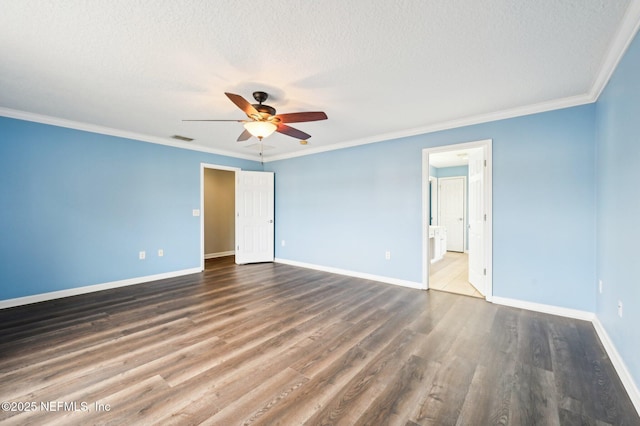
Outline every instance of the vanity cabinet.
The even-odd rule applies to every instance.
[[[440,226],[429,226],[429,244],[430,262],[433,263],[438,261],[442,259],[447,249],[446,227]]]

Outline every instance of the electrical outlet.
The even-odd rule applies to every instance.
[[[192,211],[192,215],[195,217],[199,217],[200,215],[200,210],[198,209],[193,209]]]
[[[601,280],[600,279],[598,285],[599,293],[602,294],[603,292],[603,281]]]
[[[139,254],[139,258],[140,260],[144,260],[146,257],[146,252],[144,251],[140,251]]]
[[[623,313],[623,305],[621,301],[618,301],[618,314],[622,319]]]
[[[159,257],[163,257],[164,256],[164,252],[163,249],[158,249],[158,255]]]
[[[385,258],[386,260],[390,260],[391,258],[391,253],[388,249],[385,253]]]

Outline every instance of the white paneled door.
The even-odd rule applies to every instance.
[[[267,172],[237,171],[236,176],[236,249],[235,258],[237,264],[265,262],[270,262],[274,260],[274,173]]]
[[[470,150],[469,157],[469,232],[468,236],[469,240],[469,281],[481,294],[486,295],[485,280],[485,271],[484,231],[485,227],[484,186],[485,162],[483,149]]]
[[[446,227],[447,243],[447,251],[463,252],[464,248],[465,224],[464,220],[465,210],[465,177],[453,177],[449,178],[439,178],[439,196],[440,216],[439,225]]]

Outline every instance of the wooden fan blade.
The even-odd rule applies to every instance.
[[[240,135],[237,140],[238,142],[245,141],[251,138],[252,136],[252,134],[248,131],[245,129]]]
[[[328,118],[324,112],[304,112],[290,113],[280,114],[275,117],[280,119],[282,123],[287,123],[304,122],[324,120]]]
[[[246,100],[242,96],[235,94],[225,92],[225,95],[237,106],[242,110],[250,117],[257,116],[259,117],[259,112]]]
[[[281,123],[277,127],[276,131],[283,134],[302,140],[310,139],[311,135],[294,128]]]

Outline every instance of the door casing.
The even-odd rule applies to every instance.
[[[200,269],[204,270],[205,266],[205,237],[204,216],[205,212],[204,208],[205,184],[204,177],[205,169],[214,169],[235,172],[240,171],[240,168],[204,163],[200,163],[200,212],[199,210],[200,221]]]
[[[493,248],[492,233],[492,139],[476,141],[429,148],[423,149],[422,186],[422,251],[423,289],[429,289],[429,274],[430,264],[427,259],[429,258],[429,240],[428,235],[430,200],[429,179],[429,156],[436,153],[474,148],[482,148],[484,153],[486,164],[486,171],[484,185],[484,206],[487,217],[484,226],[483,241],[486,273],[485,278],[486,300],[491,302],[493,295],[493,282],[492,278],[493,274],[492,259]]]

